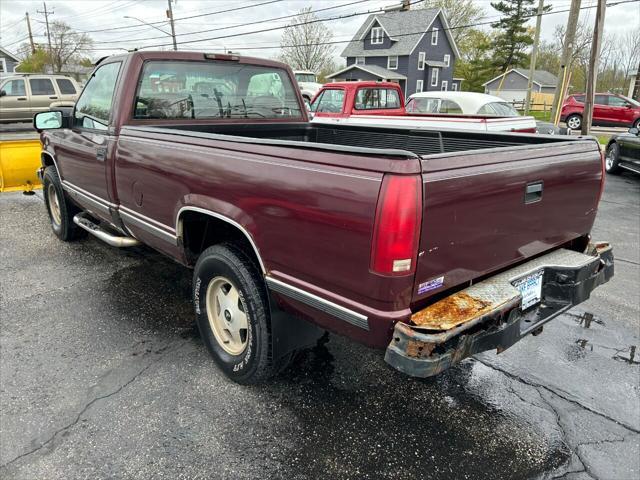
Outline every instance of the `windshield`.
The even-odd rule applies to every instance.
[[[277,68],[248,65],[225,61],[209,61],[205,62],[187,61],[150,61],[145,64],[138,84],[135,107],[134,118],[139,119],[267,118],[300,118],[302,115],[296,94],[286,71]]]
[[[297,73],[296,72],[295,77],[298,82],[303,82],[316,83],[316,79],[314,74],[308,73]]]
[[[483,115],[506,116],[519,116],[519,114],[515,108],[510,104],[506,102],[492,102],[482,106],[477,113]]]
[[[631,98],[625,96],[619,95],[619,97],[632,104],[633,106],[640,107],[640,102]]]

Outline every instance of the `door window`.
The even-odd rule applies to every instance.
[[[51,80],[46,78],[40,79],[36,78],[34,79],[29,79],[30,86],[32,95],[55,95],[55,91]]]
[[[60,79],[56,79],[56,82],[61,93],[61,94],[65,95],[69,95],[69,94],[73,95],[77,93],[75,88],[72,82],[68,79],[62,78],[58,78]]]
[[[607,95],[595,95],[595,99],[594,103],[597,105],[607,105]]]
[[[625,107],[629,105],[629,103],[625,100],[619,97],[612,96],[610,97],[609,98],[609,106],[616,107]]]
[[[317,112],[337,113],[341,113],[345,94],[344,90],[340,89],[326,89],[314,103],[312,106],[312,111]]]
[[[26,96],[26,93],[24,80],[11,80],[5,83],[1,88],[6,94],[6,96]]]
[[[114,62],[99,67],[90,78],[83,92],[77,102],[74,114],[74,121],[75,125],[85,128],[101,130],[106,130],[108,126],[114,92],[117,78],[121,64],[120,62]]]

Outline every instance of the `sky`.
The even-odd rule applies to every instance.
[[[179,49],[218,52],[228,49],[242,54],[263,57],[277,57],[282,29],[265,32],[259,30],[281,27],[290,22],[292,18],[276,19],[295,14],[304,7],[310,7],[314,10],[327,9],[316,14],[322,18],[360,14],[323,23],[332,30],[335,40],[349,40],[365,19],[365,12],[374,12],[399,2],[399,0],[236,0],[172,0],[178,42],[193,42],[179,45]],[[94,39],[94,51],[86,53],[92,60],[136,47],[153,46],[157,49],[171,49],[170,28],[166,18],[167,0],[48,0],[46,4],[50,21],[57,20],[66,22],[75,30],[87,32]],[[43,2],[30,0],[0,0],[0,46],[15,53],[20,45],[28,41],[25,12],[29,13],[35,42],[46,44]],[[605,18],[605,32],[622,34],[629,29],[640,29],[640,1],[608,7]],[[542,17],[541,39],[553,41],[556,26],[566,24],[569,13],[558,12],[569,8],[570,0],[546,0],[545,4],[551,4],[557,13]],[[486,20],[494,20],[499,14],[490,6],[490,0],[474,0],[485,12]],[[593,24],[596,9],[586,9],[581,11],[581,17]],[[339,55],[346,43],[336,45],[334,56],[339,61]],[[582,0],[582,7],[595,5],[598,0]],[[146,25],[141,22],[153,23],[155,27]],[[536,24],[533,18],[529,24]],[[231,9],[236,11],[219,12]]]

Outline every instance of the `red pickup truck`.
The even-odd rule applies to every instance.
[[[404,94],[398,83],[389,82],[365,81],[351,82],[347,81],[326,84],[318,91],[310,107],[313,123],[371,126],[381,126],[390,128],[417,129],[454,129],[490,132],[506,132],[533,133],[537,131],[535,118],[528,116],[501,116],[455,113],[430,113],[406,112]],[[462,95],[469,95],[467,91]]]
[[[505,349],[529,333],[538,333],[545,322],[588,298],[591,291],[613,275],[612,249],[606,244],[589,242],[604,179],[599,144],[592,138],[393,129],[310,124],[291,69],[278,62],[228,55],[185,52],[137,52],[105,58],[96,66],[74,108],[38,113],[33,124],[41,132],[44,199],[54,233],[65,242],[87,232],[118,248],[145,244],[193,269],[193,302],[199,330],[215,361],[228,376],[239,383],[261,382],[285,366],[296,350],[312,344],[326,329],[385,350],[387,363],[411,376],[432,376],[475,352]]]

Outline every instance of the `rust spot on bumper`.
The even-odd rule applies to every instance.
[[[463,292],[459,292],[441,300],[426,308],[412,315],[411,320],[414,325],[435,330],[447,330],[467,322],[484,314],[492,310],[492,304],[482,299],[475,298],[468,294]]]

